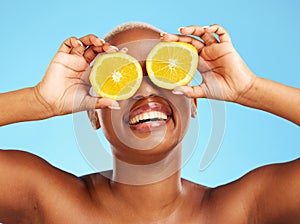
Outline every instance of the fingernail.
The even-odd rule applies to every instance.
[[[187,86],[180,86],[175,88],[172,90],[172,92],[173,94],[178,95],[182,95],[186,93],[188,91]]]
[[[104,39],[98,38],[104,45],[106,42]]]
[[[105,52],[109,53],[118,52],[119,50],[117,47],[113,46],[109,46],[108,50]]]
[[[99,97],[97,93],[96,93],[92,87],[91,87],[89,91],[90,96]]]
[[[162,37],[166,34],[168,33],[164,32],[161,32],[160,35]]]
[[[202,26],[202,28],[205,28],[203,29],[208,28],[211,26]]]
[[[128,51],[128,48],[125,47],[121,49],[120,52],[125,53],[129,52]]]
[[[109,109],[118,110],[120,109],[119,103],[116,101],[115,100],[111,106],[108,106]]]
[[[114,50],[119,51],[119,49],[115,46],[110,46],[110,48]]]
[[[173,90],[172,93],[176,95],[183,95],[184,93],[182,91],[178,90]]]
[[[105,44],[105,41],[103,39],[99,38],[97,38],[96,41],[97,46],[101,46]]]
[[[173,89],[172,92],[173,94],[178,95],[182,95],[185,93],[180,89]]]
[[[98,130],[97,129],[96,125],[93,119],[91,122],[91,123],[94,130]]]
[[[180,30],[186,27],[179,27],[178,30],[180,32],[182,31]]]
[[[83,43],[79,40],[76,41],[81,45],[79,46],[83,46]]]

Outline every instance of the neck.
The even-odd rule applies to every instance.
[[[181,169],[181,144],[173,149],[167,157],[160,161],[153,164],[143,165],[134,165],[126,163],[114,158],[113,180],[111,184],[112,190],[121,198],[135,208],[140,208],[142,201],[143,207],[154,210],[168,207],[170,208],[174,205],[182,191],[180,167]]]

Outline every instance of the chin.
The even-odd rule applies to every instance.
[[[113,153],[118,159],[128,163],[135,164],[146,164],[159,162],[165,158],[175,149],[181,148],[182,141],[185,133],[180,127],[175,128],[174,122],[172,116],[169,119],[165,121],[163,125],[159,124],[158,126],[151,124],[147,125],[147,127],[142,126],[138,127],[133,127],[126,128],[116,134],[116,138],[110,142]]]

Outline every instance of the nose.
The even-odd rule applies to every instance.
[[[141,84],[139,88],[132,98],[135,99],[139,99],[151,96],[158,96],[159,94],[159,87],[156,87],[151,81],[148,76],[144,76]]]

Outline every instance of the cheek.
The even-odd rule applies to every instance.
[[[184,136],[185,136],[185,135],[187,132],[189,126],[190,120],[190,114],[189,112],[187,113],[182,114],[184,113],[182,113],[180,114],[181,118],[180,120],[181,126],[181,135]]]
[[[108,141],[113,145],[118,144],[123,141],[125,137],[125,140],[128,133],[127,126],[124,121],[123,118],[124,111],[122,110],[121,110],[102,109],[100,113],[99,119],[101,123],[101,128],[103,133]]]
[[[175,111],[180,114],[183,120],[184,119],[188,119],[191,115],[191,100],[188,98],[184,96],[174,96],[172,100],[173,108],[177,110]]]
[[[105,136],[109,142],[113,141],[116,139],[115,134],[115,125],[112,124],[112,118],[114,117],[113,112],[112,110],[108,109],[102,109],[99,115],[99,118],[101,126],[102,131]]]
[[[182,131],[182,135],[183,137],[186,133],[189,126],[189,124],[191,116],[191,101],[187,98],[183,96],[182,98],[177,100],[175,105],[177,112],[177,119],[178,125],[180,125]]]
[[[100,126],[101,124],[101,129],[106,138],[108,138],[109,134],[110,125],[109,124],[107,121],[109,120],[104,118],[107,118],[109,114],[108,115],[105,111],[104,113],[104,109],[103,109],[101,110],[100,111],[99,116]]]

